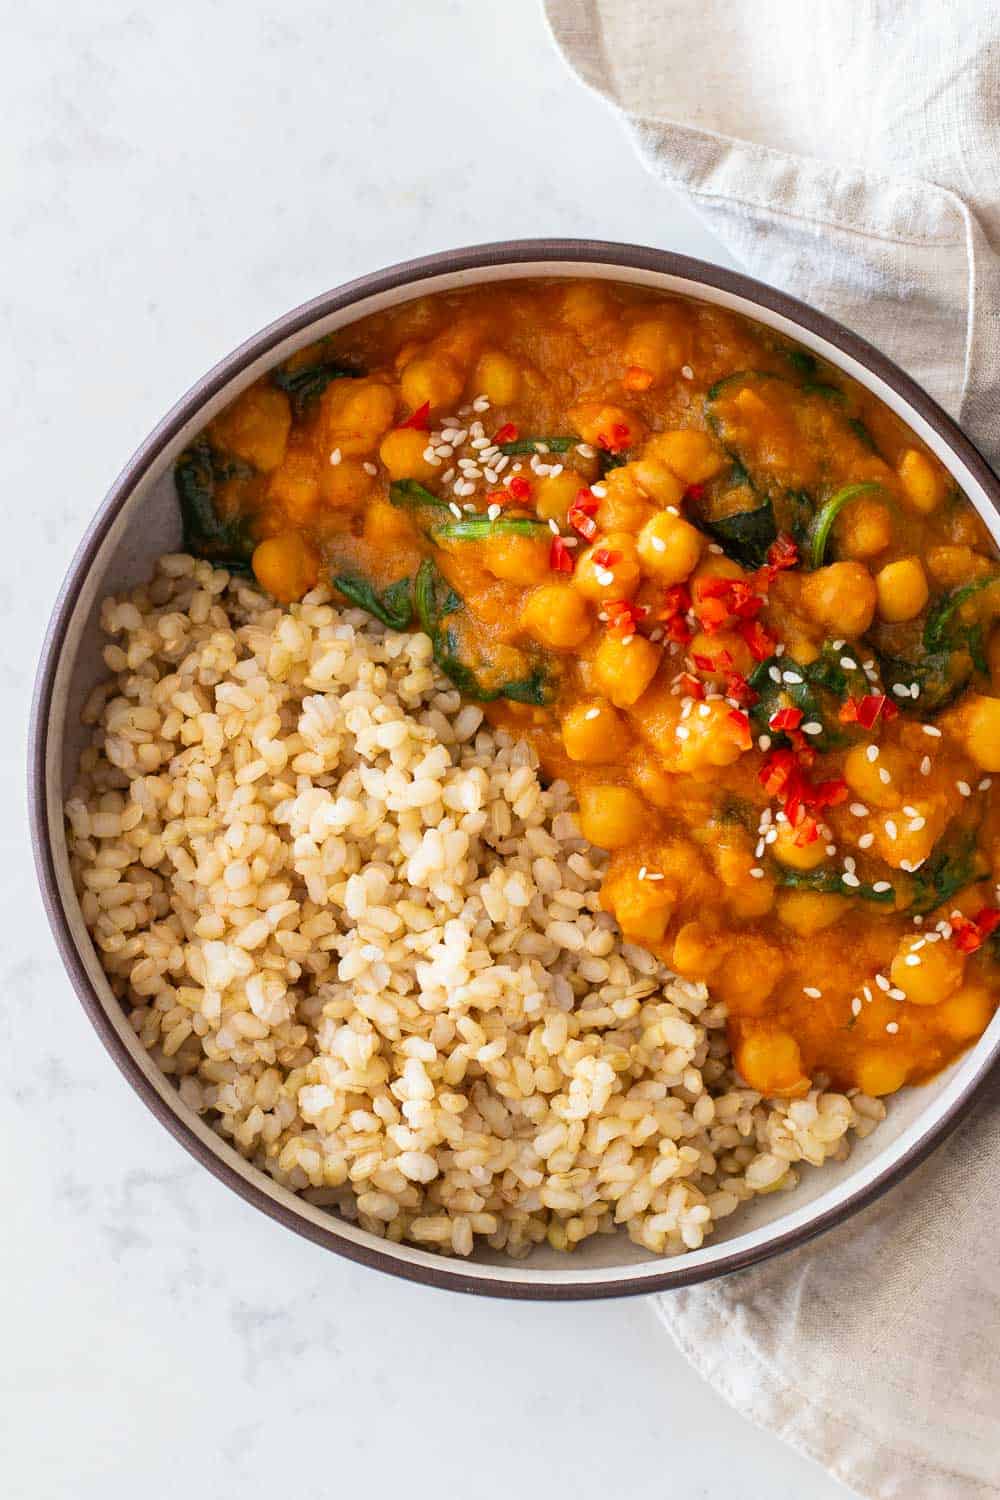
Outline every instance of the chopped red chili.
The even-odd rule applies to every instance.
[[[408,419],[399,424],[400,428],[421,431],[429,431],[430,425],[429,417],[430,409],[430,403],[428,400],[415,410]]]
[[[871,694],[858,699],[848,698],[839,711],[838,717],[841,723],[857,723],[861,728],[872,729],[880,717],[887,723],[898,716],[899,709],[886,694]]]
[[[1000,924],[1000,908],[992,907],[984,907],[972,919],[956,912],[949,918],[952,931],[952,942],[962,953],[971,954],[977,951],[986,939]]]
[[[530,497],[532,490],[531,484],[528,480],[521,476],[515,475],[511,480],[507,488],[510,495],[517,500],[525,500]]]
[[[562,537],[553,535],[549,556],[549,567],[556,572],[572,573],[574,569],[574,559],[572,551],[567,547]]]
[[[493,443],[499,445],[517,441],[519,434],[519,430],[513,422],[507,422],[500,427],[493,436]]]

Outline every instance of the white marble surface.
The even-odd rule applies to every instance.
[[[847,1492],[736,1416],[685,1366],[645,1302],[550,1308],[459,1299],[392,1281],[333,1258],[272,1224],[207,1177],[145,1112],[100,1048],[66,982],[40,910],[24,833],[22,739],[35,653],[60,577],[91,511],[126,456],[181,390],[245,334],[312,293],[383,263],[452,245],[524,234],[599,235],[721,256],[688,209],[646,179],[615,120],[567,76],[549,44],[535,0],[367,0],[179,0],[159,6],[147,0],[8,0],[2,23],[6,57],[2,313],[7,485],[0,610],[9,643],[0,670],[11,725],[0,764],[4,789],[0,1033],[0,1328],[0,1492],[6,1500],[148,1500],[229,1496],[413,1495],[548,1496],[759,1500],[778,1492],[831,1500]]]

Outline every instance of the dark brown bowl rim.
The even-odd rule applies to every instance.
[[[511,1299],[560,1301],[649,1294],[687,1286],[735,1272],[802,1245],[871,1204],[921,1163],[966,1117],[1000,1052],[999,1041],[953,1104],[895,1163],[828,1211],[759,1245],[721,1257],[706,1266],[685,1267],[683,1257],[646,1276],[548,1284],[477,1278],[442,1256],[439,1267],[407,1263],[377,1248],[348,1240],[307,1220],[247,1180],[203,1142],[157,1092],[123,1044],[104,1009],[78,956],[59,894],[54,858],[48,835],[46,743],[54,680],[70,617],[97,550],[136,484],[195,413],[249,364],[322,317],[372,295],[458,271],[539,262],[579,262],[672,275],[740,297],[788,319],[853,358],[904,398],[964,463],[1000,512],[1000,484],[979,452],[942,408],[896,365],[866,341],[817,310],[743,274],[690,257],[646,247],[593,240],[529,239],[459,248],[389,266],[324,293],[283,315],[237,347],[189,389],[144,441],[115,480],[74,555],[56,601],[42,647],[34,689],[28,740],[29,820],[34,857],[46,913],[67,972],[88,1017],[117,1066],[153,1114],[200,1163],[247,1202],[314,1243],[375,1269],[438,1288]]]

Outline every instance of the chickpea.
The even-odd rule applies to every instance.
[[[980,1036],[991,1020],[995,1009],[995,1001],[987,985],[974,984],[963,987],[940,1003],[935,1013],[935,1023],[942,1027],[949,1037],[958,1042],[970,1041]]]
[[[605,633],[593,661],[593,673],[596,686],[618,708],[630,707],[639,700],[655,676],[662,654],[661,648],[639,634],[625,640],[617,634]]]
[[[586,488],[586,480],[575,470],[564,468],[562,474],[542,476],[535,481],[534,492],[535,505],[538,516],[544,520],[554,519],[561,523],[565,522],[568,511],[576,499],[581,488]]]
[[[653,377],[653,383],[661,382],[667,375],[679,370],[686,358],[686,343],[680,330],[664,319],[643,319],[634,324],[630,330],[625,342],[624,355],[626,365],[639,368]]]
[[[625,720],[606,699],[594,698],[574,705],[563,718],[561,728],[564,749],[571,760],[582,763],[609,764],[620,760],[630,744],[630,736]]]
[[[745,675],[752,671],[754,664],[753,656],[744,640],[733,632],[720,631],[710,635],[700,631],[695,633],[687,647],[687,654],[693,661],[696,656],[720,664],[717,672],[699,665],[698,672],[705,682],[716,688],[724,688],[728,672],[734,671]],[[722,665],[727,658],[731,665]]]
[[[981,558],[970,546],[943,545],[928,548],[926,555],[927,568],[934,580],[943,587],[950,588],[966,583],[976,576]]]
[[[696,599],[700,597],[698,586],[702,579],[713,578],[741,579],[746,576],[741,566],[735,561],[720,554],[706,553],[695,571],[692,593]]]
[[[614,785],[596,785],[582,788],[579,798],[581,832],[588,841],[604,849],[618,849],[638,841],[649,830],[650,810],[641,797],[629,787]]]
[[[718,444],[710,434],[696,429],[679,429],[654,435],[646,445],[643,457],[661,460],[687,485],[705,482],[719,473],[728,461]]]
[[[909,449],[901,457],[897,469],[904,498],[914,510],[926,514],[935,510],[944,497],[947,487],[945,475],[924,453],[916,449]]]
[[[367,473],[361,459],[344,459],[337,465],[322,465],[318,483],[323,502],[327,505],[336,508],[349,508],[357,506],[375,487],[376,477]]]
[[[295,524],[305,524],[313,517],[319,505],[320,493],[319,468],[315,455],[307,449],[294,449],[286,452],[285,460],[279,467],[271,472],[267,493],[268,499],[278,504],[289,521]]]
[[[665,463],[658,459],[644,456],[630,466],[636,483],[643,492],[662,506],[678,507],[683,499],[686,485]]]
[[[385,500],[374,498],[365,506],[363,521],[363,535],[366,543],[378,550],[386,550],[402,543],[412,543],[414,534],[412,522],[408,514]]]
[[[826,629],[848,637],[858,637],[868,629],[874,616],[877,599],[875,583],[866,567],[858,561],[844,561],[819,568],[803,577],[801,589],[802,604],[809,615]]]
[[[781,923],[800,936],[809,937],[833,925],[843,917],[848,909],[847,904],[838,894],[791,890],[780,893],[777,902],[777,914]]]
[[[583,440],[587,443],[615,451],[631,448],[641,441],[645,431],[644,425],[633,411],[619,406],[600,402],[587,402],[570,409],[569,414]]]
[[[803,1070],[801,1053],[798,1044],[790,1033],[781,1030],[769,1031],[752,1031],[739,1041],[735,1049],[735,1060],[738,1071],[749,1086],[765,1096],[788,1097],[806,1093],[811,1083]]]
[[[634,537],[626,532],[613,532],[601,538],[581,554],[574,575],[574,586],[587,598],[597,603],[631,598],[638,588],[641,572]]]
[[[705,545],[705,539],[701,532],[678,516],[663,511],[650,519],[640,531],[637,542],[637,553],[646,574],[667,585],[676,584],[686,579],[697,565]]]
[[[864,804],[886,809],[898,807],[903,799],[903,783],[909,767],[906,758],[894,748],[885,746],[878,747],[878,754],[874,760],[869,758],[869,745],[858,743],[849,750],[844,760],[843,774],[849,786]],[[881,774],[884,770],[888,775],[888,781]]]
[[[964,721],[964,732],[966,747],[970,756],[982,770],[989,772],[1000,772],[1000,698],[972,695],[966,702]]]
[[[859,1057],[856,1067],[856,1081],[861,1092],[872,1097],[879,1097],[895,1092],[905,1084],[910,1070],[910,1061],[904,1053],[873,1049]]]
[[[600,286],[585,282],[572,282],[565,289],[562,296],[561,314],[564,321],[577,332],[588,330],[606,319],[611,311],[611,301],[608,293]]]
[[[320,400],[321,416],[325,438],[331,453],[339,450],[342,458],[365,458],[374,452],[382,435],[393,425],[397,399],[392,388],[376,381],[340,380],[329,385]]]
[[[630,464],[613,469],[599,487],[604,490],[595,518],[601,532],[637,532],[653,512],[651,503],[636,481],[636,465]]]
[[[403,401],[413,412],[428,402],[432,411],[444,410],[455,405],[460,399],[464,386],[464,376],[457,363],[446,355],[431,355],[413,360],[402,369],[400,388]]]
[[[393,428],[383,437],[379,449],[379,457],[391,480],[413,479],[422,482],[426,482],[440,472],[440,465],[431,464],[424,456],[428,443],[428,433],[406,428]]]
[[[704,981],[710,979],[726,956],[726,943],[701,922],[691,921],[682,925],[676,934],[671,959],[671,967],[683,977]]]
[[[490,538],[483,543],[481,553],[483,566],[495,577],[524,587],[540,583],[552,577],[549,562],[549,544],[543,539],[522,535],[501,533]]]
[[[476,391],[485,394],[493,406],[508,406],[516,400],[521,386],[521,373],[517,362],[501,351],[486,351],[480,357],[475,367],[473,381]]]
[[[848,505],[836,520],[834,528],[838,552],[846,558],[864,560],[877,556],[891,544],[893,534],[892,516],[888,507],[880,501],[866,497],[860,497]]]
[[[219,446],[249,463],[260,472],[269,473],[282,464],[291,427],[291,410],[287,394],[268,383],[259,383],[245,391],[211,423],[210,431]]]
[[[684,772],[695,772],[711,766],[720,767],[735,764],[746,747],[746,733],[733,722],[731,709],[725,701],[717,700],[707,704],[709,714],[690,715],[683,726],[687,731],[687,737],[677,741],[676,768]]]
[[[280,602],[286,604],[299,601],[318,581],[318,558],[303,536],[299,532],[289,531],[264,540],[255,549],[252,559],[253,571],[260,585]]]
[[[560,583],[542,584],[529,595],[522,608],[520,619],[520,625],[543,644],[557,650],[570,650],[580,646],[591,631],[591,615],[584,599],[571,585]]]
[[[613,913],[625,937],[631,941],[647,944],[659,943],[663,940],[676,898],[673,888],[665,881],[639,880],[637,874],[629,870],[612,877],[602,889],[602,904]]]
[[[918,933],[903,939],[891,964],[890,976],[894,985],[904,992],[909,1003],[922,1006],[936,1005],[958,989],[962,982],[965,968],[965,956],[951,943],[944,941],[930,943]]]
[[[875,579],[879,615],[888,622],[900,622],[913,619],[922,611],[929,597],[928,583],[922,564],[917,556],[909,556],[890,563],[880,569]]]
[[[787,820],[777,825],[777,837],[771,846],[771,853],[784,865],[789,868],[803,871],[815,869],[827,858],[824,841],[818,838],[806,843],[797,843],[795,829]]]

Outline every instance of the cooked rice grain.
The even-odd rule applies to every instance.
[[[91,695],[84,717],[95,729],[66,808],[72,869],[84,916],[104,966],[140,1040],[191,1108],[276,1181],[388,1238],[467,1256],[478,1239],[516,1256],[545,1240],[560,1250],[621,1224],[647,1250],[670,1255],[699,1246],[714,1225],[756,1194],[794,1187],[799,1163],[845,1157],[850,1132],[864,1136],[885,1113],[878,1100],[815,1090],[801,1101],[765,1101],[733,1074],[722,1011],[702,987],[673,977],[650,953],[624,943],[597,901],[603,857],[580,838],[566,784],[542,785],[530,747],[490,728],[434,668],[426,635],[389,633],[356,611],[335,609],[322,589],[286,611],[210,564],[174,554],[161,559],[153,582],[103,606],[110,678]]]

